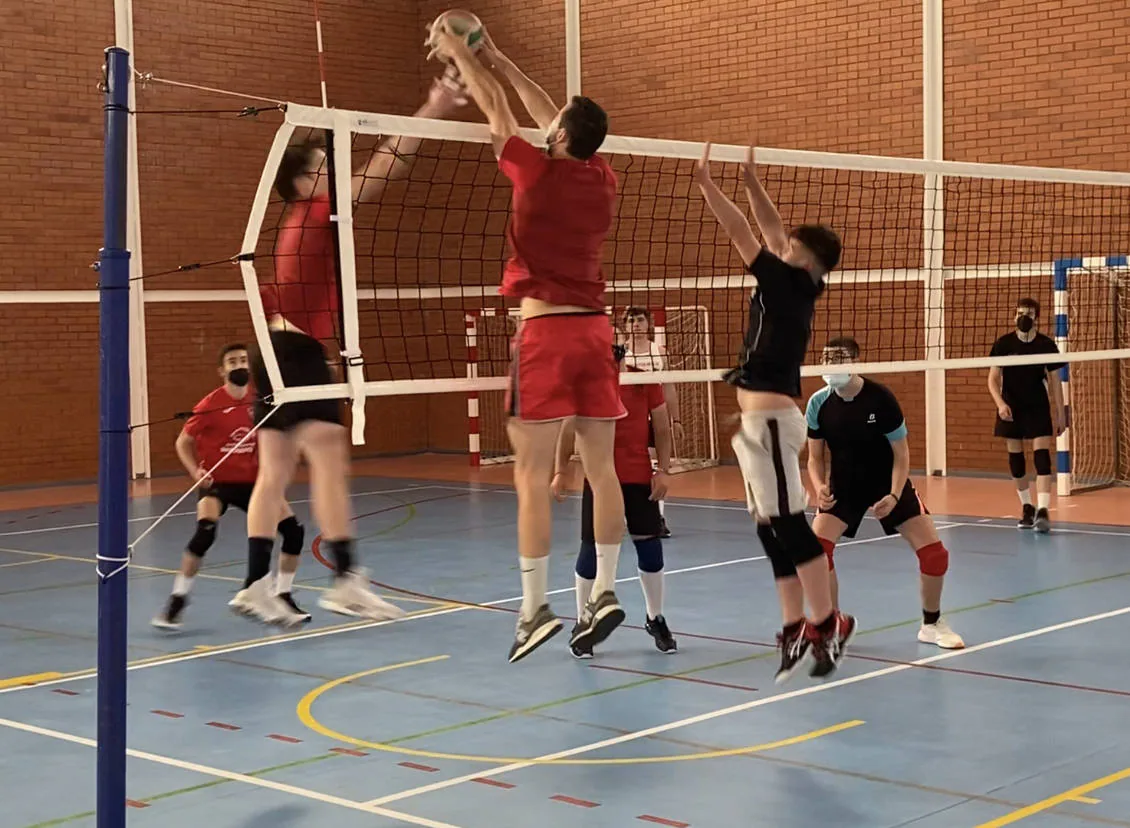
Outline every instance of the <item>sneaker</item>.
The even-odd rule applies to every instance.
[[[1041,508],[1036,511],[1034,524],[1036,533],[1045,534],[1050,533],[1050,520],[1049,513],[1047,508]]]
[[[247,616],[252,614],[252,606],[250,600],[249,588],[245,588],[238,591],[228,604],[229,608],[237,614]]]
[[[541,605],[531,619],[523,619],[520,613],[516,628],[515,639],[508,656],[509,663],[515,663],[528,655],[559,632],[563,626],[561,622],[546,603]],[[591,658],[591,646],[586,650]],[[576,657],[583,658],[587,656],[580,655]]]
[[[591,650],[606,639],[625,619],[626,615],[613,591],[609,590],[602,592],[594,601],[588,602],[574,630],[570,643]]]
[[[285,605],[291,623],[287,623],[286,626],[291,626],[297,624],[309,623],[312,619],[310,613],[306,612],[297,605],[290,592],[278,593],[276,596],[279,601]]]
[[[318,602],[320,607],[329,611],[344,615],[378,621],[399,619],[407,615],[404,610],[382,599],[370,590],[367,574],[364,570],[356,570],[336,578],[333,587],[321,595]]]
[[[677,643],[670,631],[664,616],[660,615],[653,619],[648,617],[644,628],[653,638],[657,649],[661,652],[671,654],[677,652]]]
[[[918,633],[918,642],[935,645],[943,649],[963,649],[965,644],[961,636],[954,632],[943,616],[934,624],[922,624]]]
[[[672,537],[672,535],[667,523],[665,517],[661,517],[661,525],[659,537],[662,539],[668,539]]]
[[[814,658],[814,663],[809,673],[812,678],[826,678],[835,672],[843,658],[846,647],[854,637],[856,630],[856,621],[854,617],[837,611],[835,623],[831,634],[824,635],[809,624],[812,638],[811,646]]]
[[[788,635],[783,631],[777,634],[777,646],[781,653],[781,662],[775,677],[775,683],[781,685],[788,681],[804,661],[810,652],[811,642],[806,632],[807,623],[802,621],[799,628],[795,633]]]
[[[169,630],[179,630],[182,625],[181,618],[184,608],[188,605],[187,596],[177,595],[170,595],[164,610],[150,621],[153,627]]]
[[[290,626],[296,623],[290,610],[273,592],[272,585],[272,579],[268,576],[257,581],[240,593],[243,597],[243,614],[269,624],[279,624],[285,626]]]
[[[570,644],[569,649],[574,658],[580,660],[593,659],[593,650],[590,648],[584,648],[574,644]],[[577,633],[579,628],[579,624],[575,624],[572,633],[574,637]]]
[[[1017,529],[1031,529],[1035,524],[1036,512],[1035,507],[1031,504],[1023,504],[1022,515],[1017,524]]]

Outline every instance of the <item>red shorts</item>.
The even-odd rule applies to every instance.
[[[627,414],[620,397],[619,370],[612,353],[613,330],[608,316],[601,311],[588,314],[558,314],[535,317],[522,322],[513,340],[507,409],[510,416],[529,422],[554,421],[576,416],[585,418],[615,420]]]

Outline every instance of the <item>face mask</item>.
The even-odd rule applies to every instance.
[[[1029,332],[1034,328],[1035,321],[1031,316],[1025,315],[1019,315],[1016,320],[1016,326],[1019,331],[1023,333]]]
[[[249,370],[245,368],[237,368],[229,372],[227,376],[229,382],[238,387],[243,387],[247,385],[249,381]]]
[[[826,374],[822,376],[827,385],[834,389],[840,389],[844,387],[850,382],[852,375],[845,373],[840,374]]]

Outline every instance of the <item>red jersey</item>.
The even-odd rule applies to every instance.
[[[339,308],[337,280],[334,255],[334,232],[329,196],[319,196],[309,200],[293,202],[286,209],[276,241],[274,253],[275,284],[261,285],[260,291],[268,319],[278,314],[317,340],[335,339],[335,321]]]
[[[253,394],[249,393],[241,401],[232,397],[224,385],[203,398],[193,409],[193,414],[184,427],[184,431],[193,438],[199,463],[204,470],[210,469],[250,431],[253,425],[252,406]],[[213,477],[216,483],[254,483],[258,474],[256,436],[252,435],[214,472]]]
[[[616,422],[614,450],[614,460],[617,477],[621,483],[634,484],[649,484],[652,477],[652,467],[649,451],[650,413],[665,403],[663,385],[621,385],[621,398],[628,414]]]
[[[499,160],[500,169],[513,183],[512,214],[508,230],[511,257],[505,268],[500,291],[504,295],[520,298],[531,297],[556,305],[572,305],[604,310],[605,283],[602,267],[602,249],[613,220],[617,185],[615,174],[607,162],[598,156],[582,161],[571,159],[553,159],[518,136],[513,136],[507,142]]]

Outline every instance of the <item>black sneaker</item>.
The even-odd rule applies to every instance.
[[[1022,515],[1017,524],[1017,529],[1031,529],[1035,526],[1036,511],[1035,507],[1031,504],[1023,504]]]
[[[277,596],[289,609],[294,614],[293,623],[309,623],[312,618],[311,614],[305,611],[298,606],[293,598],[291,593],[279,593]]]
[[[551,610],[548,604],[542,604],[531,619],[527,620],[520,617],[516,628],[515,639],[509,654],[509,663],[515,663],[536,649],[560,631],[562,627],[562,623]]]
[[[807,623],[802,621],[795,633],[789,634],[784,631],[777,634],[777,646],[781,653],[781,662],[775,677],[775,683],[781,685],[788,681],[810,653],[811,643],[807,635]]]
[[[672,537],[672,535],[667,523],[665,517],[661,517],[661,524],[659,537],[662,539],[668,539]]]
[[[815,636],[811,642],[814,662],[809,674],[814,678],[826,678],[835,672],[843,658],[847,644],[853,639],[856,629],[856,621],[852,616],[836,612],[836,620],[830,634],[821,634],[816,628],[810,627]]]
[[[575,644],[570,644],[569,647],[571,653],[575,659],[582,660],[593,659],[593,651],[591,647],[587,648],[582,647]],[[573,626],[572,636],[576,636],[580,627],[579,623]]]
[[[670,631],[667,623],[663,615],[659,615],[653,619],[648,617],[645,625],[645,629],[653,638],[657,649],[661,652],[671,654],[677,652],[677,643]]]
[[[160,614],[152,619],[151,624],[158,629],[177,630],[182,627],[181,616],[188,603],[187,596],[177,595],[170,595],[165,608]]]
[[[595,601],[588,602],[574,630],[570,644],[579,646],[583,650],[591,650],[606,639],[625,619],[626,615],[613,591],[607,590],[599,595]]]
[[[1041,508],[1036,511],[1034,524],[1036,533],[1045,534],[1050,533],[1050,516],[1047,508]]]

